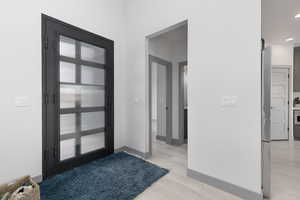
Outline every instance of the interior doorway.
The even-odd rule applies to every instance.
[[[153,135],[152,138],[164,141],[168,144],[172,144],[172,63],[161,58],[149,55],[149,67],[151,71],[150,77],[151,83],[151,90],[150,88],[151,96],[151,100],[152,122],[151,127],[152,125],[152,131]]]
[[[284,141],[289,140],[289,84],[289,68],[283,68],[273,67],[272,69],[271,84],[271,140],[274,141]]]
[[[182,149],[185,158],[187,154],[187,91],[188,83],[186,75],[187,75],[187,20],[173,26],[148,36],[146,39],[148,45],[146,50],[149,61],[147,66],[149,70],[148,76],[149,94],[149,110],[148,114],[149,120],[149,135],[147,143],[148,150],[150,158],[155,152],[173,149],[175,153],[177,147],[178,149]]]

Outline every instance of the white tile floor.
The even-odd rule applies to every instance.
[[[272,183],[271,200],[300,200],[300,142],[298,141],[293,142],[289,142],[283,141],[285,142],[272,142]]]
[[[238,200],[239,198],[207,185],[186,176],[187,160],[187,146],[183,145],[179,147],[173,146],[168,145],[163,142],[154,140],[153,145],[153,156],[149,161],[154,163],[160,166],[165,168],[170,169],[170,173],[165,176],[155,183],[139,196],[136,198],[139,200]]]
[[[153,155],[150,161],[162,167],[170,169],[170,173],[155,183],[139,196],[136,198],[139,200],[214,200],[238,200],[239,198],[215,188],[197,181],[186,176],[187,158],[187,146],[185,145],[178,147],[168,145],[163,142],[154,140],[153,145]],[[272,142],[272,200],[300,200],[300,142]]]

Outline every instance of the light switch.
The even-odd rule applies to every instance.
[[[223,96],[221,102],[221,106],[224,107],[233,107],[237,106],[238,98],[237,96]]]
[[[140,99],[136,97],[135,99],[134,97],[134,103],[137,104],[140,102]]]
[[[15,100],[15,106],[18,107],[29,107],[30,105],[30,101],[28,96],[18,96],[20,97],[16,97]]]

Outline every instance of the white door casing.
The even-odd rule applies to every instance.
[[[271,99],[271,139],[274,140],[287,140],[289,139],[288,134],[288,123],[289,125],[288,118],[288,113],[289,104],[288,106],[289,96],[289,70],[284,68],[273,68],[272,71],[272,76]]]

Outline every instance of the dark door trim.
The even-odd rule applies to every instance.
[[[110,154],[114,153],[114,42],[111,40],[82,29],[43,14],[42,15],[42,77],[42,168],[43,178],[45,179],[55,174],[75,167]],[[56,86],[49,84],[51,80],[48,79],[49,74],[55,74],[57,70],[56,67],[47,67],[50,66],[56,66],[60,57],[53,52],[57,52],[57,44],[55,39],[60,34],[71,37],[79,41],[87,42],[100,47],[105,48],[106,52],[106,79],[110,79],[105,84],[105,91],[106,95],[105,100],[105,148],[87,154],[71,162],[67,161],[60,165],[59,169],[50,170],[49,166],[57,159],[58,153],[55,139],[51,139],[50,132],[56,135],[55,130],[58,130],[58,126],[54,119],[49,117],[51,115],[59,117],[59,103],[57,102],[59,98],[59,93]],[[100,64],[85,63],[94,67],[103,68],[104,66]],[[56,148],[49,148],[50,144]],[[87,130],[85,134],[91,134]],[[71,135],[67,135],[66,137],[71,137]],[[72,110],[66,109],[67,112]],[[104,108],[99,108],[100,110]]]

